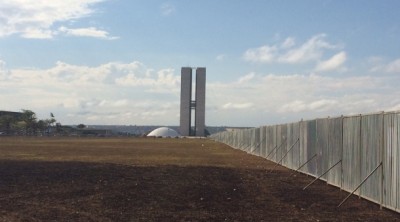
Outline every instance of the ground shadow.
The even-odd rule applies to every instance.
[[[303,175],[288,178],[290,171],[275,171],[271,174],[264,170],[215,167],[176,166],[172,165],[156,166],[133,166],[114,164],[71,162],[49,162],[0,160],[0,221],[142,221],[298,221],[314,221],[318,220],[335,221],[381,221],[400,220],[399,214],[386,210],[380,210],[375,204],[355,198],[346,203],[346,207],[340,209],[336,207],[341,198],[339,190],[321,182],[313,185],[306,192],[301,189],[312,179]]]

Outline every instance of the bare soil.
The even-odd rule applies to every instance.
[[[353,196],[341,207],[336,207],[348,194],[319,180],[304,191],[303,187],[314,179],[302,174],[290,175],[294,172],[279,166],[270,173],[275,164],[259,157],[252,156],[219,143],[203,139],[149,139],[107,138],[96,139],[64,138],[15,138],[0,137],[0,221],[234,221],[400,221],[400,214],[386,209],[380,210],[378,205]]]

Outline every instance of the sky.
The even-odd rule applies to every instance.
[[[400,111],[400,0],[345,1],[313,0],[292,1],[288,0],[218,0],[186,1],[128,0],[0,0],[0,110],[17,111],[24,109],[34,110],[40,119],[49,118],[51,112],[62,125],[76,124],[145,125],[179,125],[180,79],[181,67],[207,67],[206,95],[206,126],[256,126],[295,122],[301,120],[386,111]]]

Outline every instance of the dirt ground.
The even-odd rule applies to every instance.
[[[203,139],[152,139],[112,138],[90,139],[68,138],[14,138],[0,137],[0,221],[234,221],[400,221],[400,214],[389,210],[380,210],[378,205],[353,196],[341,207],[336,207],[348,194],[319,180],[304,191],[303,187],[314,179],[301,174],[291,175],[293,171],[278,166],[275,171],[269,172],[275,163],[230,148],[222,144]]]

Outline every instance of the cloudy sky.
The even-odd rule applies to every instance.
[[[179,125],[180,70],[182,66],[207,67],[207,94],[206,125],[256,126],[290,122],[313,118],[383,111],[400,110],[400,0],[356,1],[305,0],[301,1],[277,0],[219,0],[184,1],[112,0],[0,0],[0,110],[18,111],[22,109],[30,109],[36,112],[39,118],[48,118],[51,111],[62,124]]]

